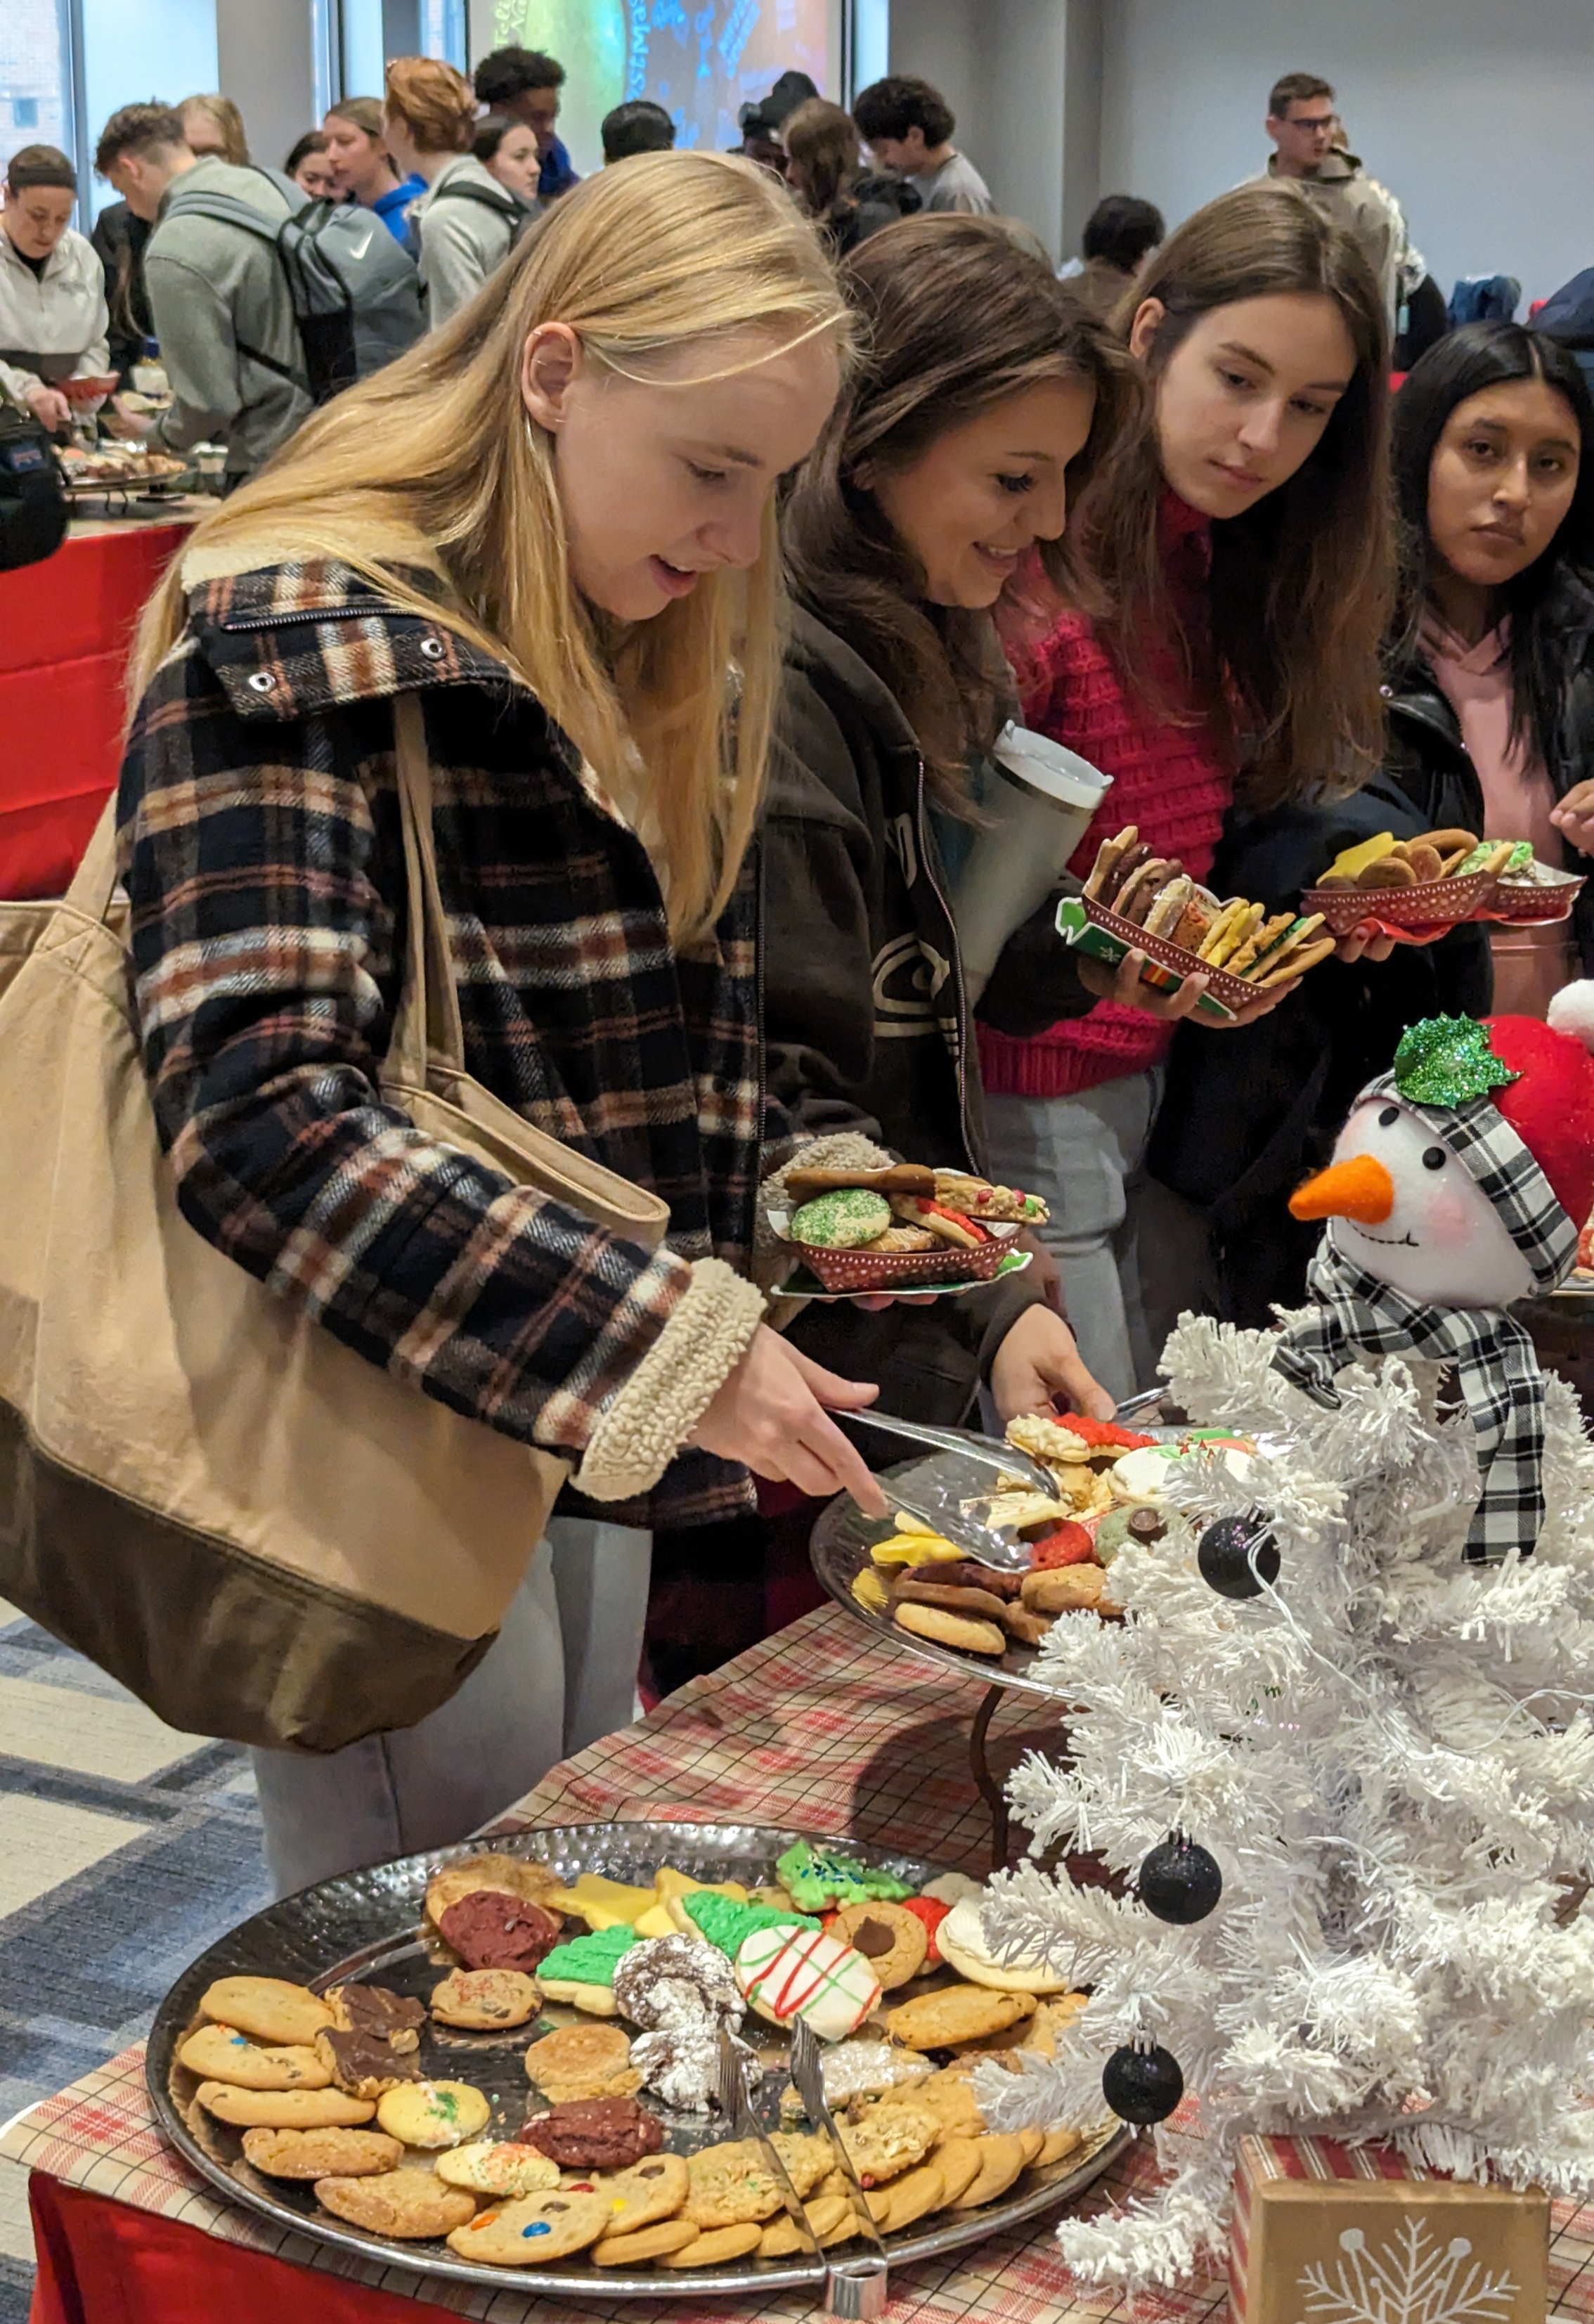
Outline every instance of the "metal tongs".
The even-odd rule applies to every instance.
[[[1029,1545],[981,1522],[972,1504],[1017,1484],[1056,1500],[1056,1480],[1040,1464],[1014,1448],[971,1431],[932,1426],[864,1409],[844,1416],[951,1457],[935,1463],[927,1462],[887,1484],[888,1496],[896,1508],[930,1526],[976,1561],[1004,1572],[1027,1572],[1030,1561]]]
[[[861,2251],[843,2246],[835,2257],[822,2254],[826,2270],[825,2312],[844,2319],[874,2319],[884,2315],[889,2297],[888,2262],[883,2241],[852,2162],[843,2143],[825,2094],[820,2047],[813,2029],[800,2016],[792,2025],[789,2063],[793,2079],[811,2125],[828,2135],[839,2167],[849,2182],[849,2190],[861,2231]]]

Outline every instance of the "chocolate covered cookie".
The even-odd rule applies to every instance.
[[[662,2150],[664,2128],[658,2118],[630,2098],[609,2098],[563,2103],[530,2117],[521,2134],[522,2143],[534,2146],[567,2170],[622,2171]]]
[[[500,1969],[532,1973],[559,1942],[561,1929],[557,1919],[539,1907],[497,1890],[480,1890],[465,1895],[443,1912],[439,1923],[440,1934],[470,1969]]]

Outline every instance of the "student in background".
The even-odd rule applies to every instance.
[[[1265,129],[1276,150],[1258,182],[1283,180],[1295,183],[1335,224],[1356,239],[1377,281],[1387,319],[1393,332],[1399,292],[1399,260],[1408,239],[1404,217],[1395,197],[1366,174],[1359,158],[1341,143],[1334,89],[1321,75],[1294,71],[1280,78],[1270,91]]]
[[[675,150],[677,126],[663,106],[645,98],[623,102],[605,115],[600,128],[605,166],[643,152]]]
[[[951,211],[979,215],[990,214],[996,206],[980,172],[951,143],[955,127],[954,115],[939,92],[925,80],[910,76],[889,76],[867,87],[853,102],[853,117],[878,165],[910,180],[926,212]]]
[[[284,271],[272,238],[185,205],[211,191],[250,205],[270,231],[293,214],[293,206],[269,174],[192,152],[175,109],[136,104],[113,115],[99,138],[95,167],[152,227],[145,254],[145,274],[154,326],[174,401],[152,422],[124,419],[118,425],[162,448],[183,453],[198,442],[219,438],[225,446],[224,488],[229,492],[269,457],[309,414],[311,401],[301,386],[303,351]]]
[[[1166,229],[1161,212],[1150,202],[1128,195],[1110,195],[1098,202],[1084,227],[1081,246],[1083,263],[1061,271],[1072,291],[1094,315],[1106,319],[1132,283],[1145,258],[1163,241]]]
[[[476,66],[474,79],[476,97],[492,113],[509,115],[535,134],[541,160],[537,192],[546,199],[557,198],[579,182],[568,152],[555,131],[567,69],[549,55],[512,44],[495,49]]]
[[[327,137],[321,131],[310,131],[298,140],[283,163],[284,172],[311,199],[328,199],[336,198],[336,172],[329,152]]]
[[[1379,764],[1384,739],[1379,665],[1392,579],[1387,475],[1387,334],[1378,288],[1357,244],[1291,187],[1258,184],[1221,197],[1179,226],[1141,272],[1128,344],[1152,391],[1148,425],[1127,442],[1085,514],[1085,555],[1110,602],[1102,622],[1068,613],[1024,665],[1027,721],[1114,777],[1114,787],[1070,867],[1085,877],[1101,839],[1133,823],[1154,851],[1207,882],[1230,812],[1353,791]],[[991,1150],[1000,1176],[1045,1195],[1065,1299],[1092,1370],[1119,1397],[1153,1382],[1162,1333],[1149,1314],[1180,1254],[1146,1246],[1159,1228],[1143,1167],[1177,1023],[1194,1010],[1205,981],[1193,976],[1170,999],[1137,981],[1141,957],[1131,953],[1115,976],[1085,959],[1078,973],[1099,1001],[1088,1015],[1027,1040],[981,1034]],[[1180,1038],[1207,1048],[1239,1039],[1294,991],[1289,982],[1263,991],[1230,1027],[1202,1015]],[[1245,1099],[1238,1115],[1177,1119],[1211,1146],[1246,1135]]]
[[[345,98],[324,116],[324,130],[339,198],[372,208],[401,244],[410,246],[408,208],[427,190],[427,180],[418,172],[401,176],[383,143],[382,103],[374,97],[354,97]]]
[[[500,185],[471,151],[476,129],[476,100],[470,83],[450,65],[429,58],[393,59],[387,67],[383,138],[397,165],[426,180],[427,189],[413,214],[428,323],[434,329],[465,305],[510,252],[522,206]]]
[[[53,432],[67,427],[73,409],[58,384],[62,379],[109,375],[108,318],[101,263],[89,241],[69,225],[77,199],[77,173],[66,154],[47,144],[23,146],[6,164],[0,221],[0,386]]]
[[[529,208],[537,208],[541,157],[533,131],[507,115],[488,115],[477,123],[473,149],[475,157],[501,186]]]
[[[182,99],[177,108],[188,146],[196,155],[215,157],[235,168],[249,167],[251,159],[243,116],[236,104],[218,93],[202,93]]]
[[[788,157],[788,180],[803,208],[819,227],[838,256],[845,255],[870,235],[919,209],[918,197],[908,180],[863,173],[858,133],[851,116],[840,106],[817,97],[800,106],[787,118],[781,135]]]

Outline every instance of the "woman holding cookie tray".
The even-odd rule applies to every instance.
[[[765,1002],[771,1090],[808,1130],[852,1132],[859,1167],[884,1148],[945,1168],[982,1169],[981,1102],[956,933],[946,899],[946,867],[976,818],[980,764],[1015,705],[996,624],[1032,557],[1053,606],[1077,585],[1063,544],[1069,499],[1133,414],[1138,392],[1125,360],[1041,263],[990,220],[940,217],[903,221],[868,239],[843,267],[843,285],[863,317],[868,358],[792,488],[782,522],[796,606],[765,825],[768,945]],[[790,1330],[800,1347],[880,1384],[883,1408],[949,1424],[965,1419],[984,1377],[1002,1419],[1064,1403],[1106,1418],[1112,1399],[1091,1375],[1035,1268],[1005,1286],[865,1318],[853,1307],[815,1307]],[[1010,942],[980,1002],[992,1022],[1035,1028],[1091,1003],[1046,907]]]
[[[748,1275],[762,1144],[752,834],[779,662],[773,489],[812,444],[834,400],[851,336],[830,265],[777,186],[740,161],[680,152],[589,179],[456,318],[313,419],[266,472],[207,520],[146,614],[119,807],[147,1074],[184,1214],[198,1231],[371,1361],[495,1431],[568,1459],[580,1493],[632,1526],[727,1516],[751,1504],[747,1471],[884,1509],[877,1487],[826,1409],[861,1406],[875,1392],[834,1379],[769,1330]],[[451,1703],[414,1727],[325,1756],[256,1753],[272,1865],[282,1887],[462,1836],[510,1803],[573,1742],[561,1710],[565,1641],[576,1623],[608,1652],[622,1697],[587,1735],[629,1720],[646,1589],[645,1557],[606,1582],[567,1573],[557,1603],[545,1544],[494,1644]],[[467,1070],[524,1119],[669,1204],[668,1239],[650,1252],[420,1131],[380,1093],[407,918],[394,752],[407,695],[420,699],[435,803],[433,828]]]
[[[1226,876],[1257,892],[1313,881],[1342,849],[1387,833],[1413,841],[1428,833],[1531,840],[1542,862],[1584,872],[1581,850],[1594,851],[1594,410],[1576,361],[1537,334],[1509,322],[1480,322],[1451,333],[1418,361],[1394,401],[1393,445],[1401,540],[1400,597],[1388,650],[1386,765],[1361,792],[1311,816],[1296,808],[1235,819],[1222,857]],[[1288,1193],[1326,1159],[1351,1096],[1388,1061],[1405,1026],[1433,1015],[1542,1014],[1560,983],[1594,965],[1594,907],[1585,888],[1571,919],[1515,928],[1462,926],[1430,945],[1396,947],[1387,965],[1370,970],[1329,964],[1289,1009],[1239,1043],[1178,1042],[1150,1161],[1158,1179],[1194,1206],[1205,1279],[1169,1289],[1240,1324],[1266,1327],[1273,1303],[1298,1301],[1319,1230],[1287,1214]]]
[[[1112,463],[1083,518],[1084,552],[1110,601],[1101,621],[1071,612],[1021,665],[1027,721],[1115,777],[1114,788],[1071,864],[1084,878],[1102,841],[1132,825],[1154,856],[1208,882],[1229,811],[1350,791],[1377,766],[1382,735],[1378,654],[1389,602],[1385,320],[1376,282],[1357,250],[1289,186],[1242,188],[1207,206],[1172,235],[1143,271],[1118,318],[1151,389],[1148,423]],[[1099,1005],[1027,1040],[981,1030],[993,1168],[1043,1194],[1051,1208],[1050,1240],[1091,1370],[1119,1397],[1154,1381],[1156,1354],[1144,1296],[1182,1257],[1158,1247],[1158,1213],[1142,1169],[1175,1024],[1188,1019],[1193,1045],[1290,1005],[1294,978],[1265,988],[1230,1027],[1195,1010],[1204,978],[1162,997],[1138,981],[1144,956],[1131,953],[1116,973],[1085,960],[1079,972]]]

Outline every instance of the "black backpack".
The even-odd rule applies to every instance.
[[[13,570],[49,558],[59,549],[66,536],[69,512],[64,484],[47,431],[30,411],[13,405],[0,395],[0,570]]]
[[[391,362],[422,336],[425,318],[416,263],[373,210],[329,199],[314,200],[276,223],[244,199],[202,189],[185,193],[180,179],[167,199],[165,215],[184,211],[231,225],[272,245],[284,270],[304,356],[302,374],[239,340],[238,353],[300,387],[318,404]],[[299,191],[267,171],[262,173],[282,191]]]
[[[525,233],[539,221],[541,214],[538,209],[521,201],[506,188],[499,193],[475,183],[456,180],[436,189],[432,198],[433,201],[454,198],[469,200],[492,210],[510,223],[510,237],[507,255],[515,250]]]

